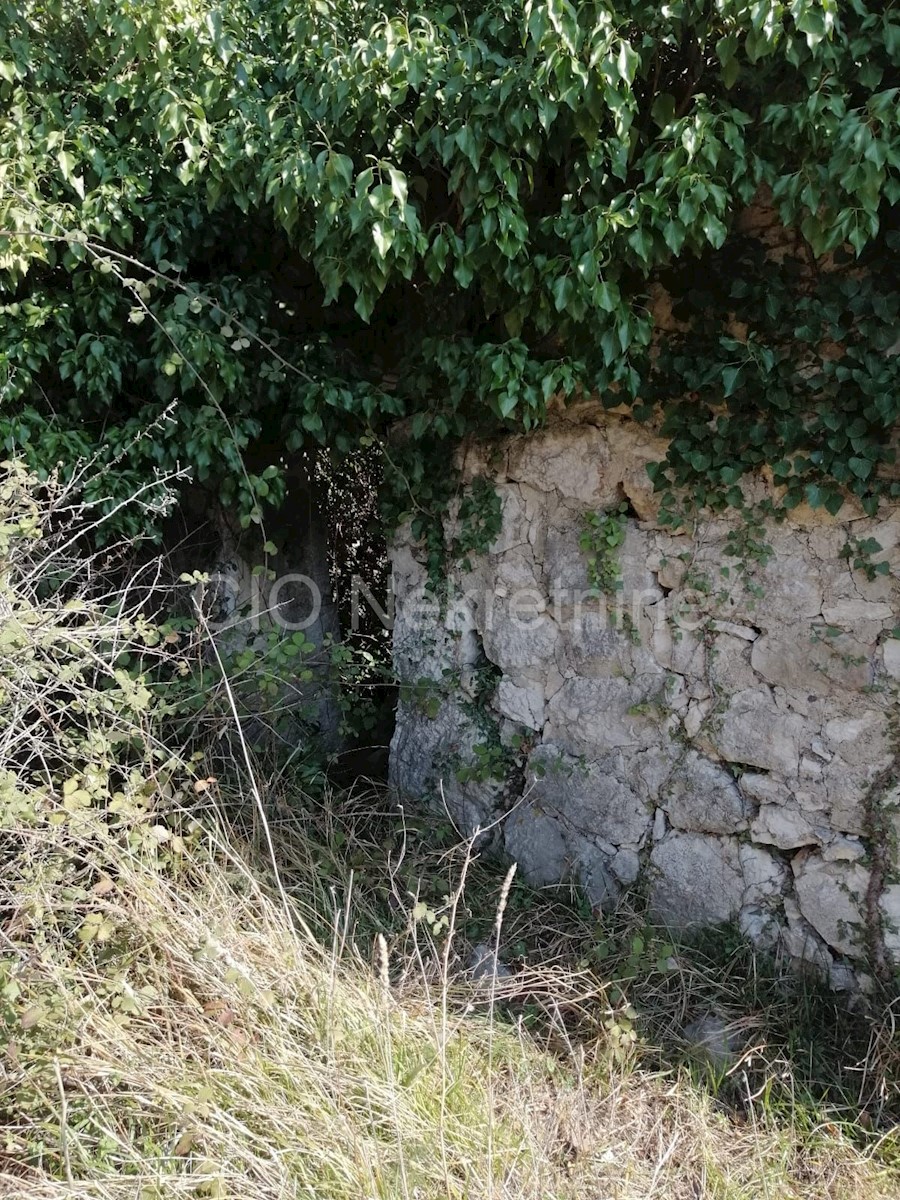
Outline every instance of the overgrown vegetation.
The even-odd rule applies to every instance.
[[[624,520],[625,506],[621,505],[615,509],[605,512],[590,512],[585,515],[579,545],[585,559],[591,594],[596,597],[613,595],[622,588],[621,566],[619,560],[620,549],[625,539],[626,528]]]
[[[366,0],[326,0],[308,7],[240,0],[218,8],[196,0],[124,5],[25,1],[0,7],[0,265],[3,269],[3,442],[39,471],[91,457],[108,469],[90,482],[109,507],[158,471],[186,462],[249,525],[284,497],[286,461],[311,444],[344,455],[406,416],[407,440],[390,454],[387,519],[438,517],[456,490],[446,443],[477,430],[532,427],[543,420],[549,397],[590,391],[645,418],[661,415],[672,447],[654,474],[670,512],[685,489],[692,503],[740,503],[743,474],[768,463],[784,503],[838,508],[846,488],[868,507],[900,488],[891,472],[900,357],[885,354],[896,338],[900,146],[896,116],[900,21],[896,6],[827,0],[651,4],[415,4],[389,16]],[[774,254],[735,218],[761,196],[796,235],[795,251]],[[661,280],[673,295],[675,328],[652,356],[651,290]],[[119,527],[145,527],[147,515],[119,509]]]
[[[647,1197],[890,1197],[900,1181],[896,1136],[898,1059],[892,1000],[852,1018],[809,981],[781,979],[743,947],[720,945],[681,950],[634,912],[601,923],[576,896],[542,897],[481,861],[428,814],[400,814],[375,792],[305,801],[288,778],[254,760],[235,724],[230,762],[219,735],[207,751],[192,711],[193,744],[177,744],[179,681],[189,670],[182,642],[155,632],[139,581],[109,589],[121,561],[115,552],[83,557],[94,514],[69,488],[36,486],[18,467],[6,465],[0,486],[2,542],[0,685],[3,743],[0,1019],[2,1050],[0,1188],[9,1197],[242,1197],[495,1197],[574,1200],[597,1194],[628,1200]],[[691,1044],[688,1019],[712,1012],[727,1025],[732,1052],[725,1060]],[[509,973],[469,969],[499,953]]]
[[[306,748],[285,688],[301,693],[311,643],[274,634],[229,658],[190,620],[160,624],[157,564],[137,568],[133,539],[156,538],[189,476],[243,529],[264,525],[303,459],[326,490],[352,475],[380,488],[385,526],[411,520],[437,591],[449,552],[465,561],[499,532],[500,499],[484,479],[461,491],[452,453],[459,439],[538,427],[554,399],[587,395],[661,426],[670,451],[651,471],[669,521],[693,506],[743,505],[746,473],[770,470],[772,510],[806,503],[836,513],[849,492],[869,511],[899,492],[893,448],[900,401],[897,320],[900,16],[892,4],[718,0],[714,4],[414,3],[389,15],[366,0],[107,3],[0,0],[0,443],[13,461],[0,479],[0,825],[4,829],[0,1014],[4,1033],[0,1186],[12,1196],[467,1197],[892,1196],[898,1186],[896,1001],[878,996],[852,1026],[810,983],[788,982],[733,946],[683,953],[635,912],[601,928],[575,895],[549,904],[438,835],[433,817],[399,816],[381,795],[304,804],[296,767]],[[712,1012],[736,1027],[735,1052],[712,1070],[684,1062],[686,1019]],[[593,516],[581,539],[596,592],[616,591],[621,513]],[[346,574],[373,558],[354,517],[368,502],[333,519],[331,554]],[[520,749],[488,734],[461,779],[507,777]],[[366,660],[329,645],[330,665],[361,689],[381,684],[379,641]],[[253,725],[268,722],[271,703],[286,756],[257,759]],[[778,216],[777,253],[740,215],[751,203]],[[470,951],[508,960],[511,974],[472,979]],[[743,561],[763,561],[768,548],[750,531],[734,544]],[[866,541],[846,547],[854,566],[876,573]],[[269,530],[258,537],[262,572],[281,548]],[[356,725],[372,715],[344,695],[340,721]],[[672,304],[663,337],[653,324],[661,295]],[[440,696],[414,685],[427,710]]]

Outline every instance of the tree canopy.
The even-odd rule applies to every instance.
[[[900,412],[900,357],[887,352],[897,340],[900,10],[861,0],[676,0],[672,3],[412,2],[392,15],[367,0],[92,0],[0,0],[0,441],[40,472],[88,456],[109,467],[97,484],[110,503],[153,473],[188,464],[250,523],[282,495],[287,457],[311,444],[344,454],[406,417],[411,439],[396,451],[393,517],[444,502],[448,440],[473,430],[535,427],[551,396],[595,392],[606,405],[631,404],[638,419],[662,412],[672,448],[654,476],[661,490],[687,487],[697,503],[737,499],[740,476],[765,461],[786,488],[784,502],[838,506],[847,487],[871,509],[884,492],[894,494],[891,435]],[[735,227],[736,215],[762,193],[797,236],[797,254],[779,262]],[[647,289],[661,279],[674,297],[679,331],[656,343]]]

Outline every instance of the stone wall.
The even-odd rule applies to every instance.
[[[391,756],[392,781],[399,793],[431,797],[464,834],[482,830],[481,838],[517,861],[526,878],[538,886],[576,879],[596,906],[608,908],[630,889],[646,897],[652,913],[678,930],[732,921],[760,948],[822,968],[836,987],[852,987],[900,962],[900,878],[896,845],[900,829],[896,716],[900,643],[890,635],[900,620],[900,509],[870,519],[848,503],[836,518],[802,508],[749,543],[735,514],[704,519],[691,533],[674,534],[657,523],[657,503],[644,468],[665,452],[653,433],[587,403],[558,415],[544,432],[464,451],[463,480],[492,479],[502,502],[502,529],[489,550],[453,570],[446,604],[432,599],[416,546],[401,534],[393,548],[396,666],[404,684]],[[581,544],[586,515],[623,506],[625,538],[615,557],[622,585],[609,596],[592,595],[589,556]],[[842,552],[848,541],[875,538],[883,549],[856,570]],[[761,500],[772,483],[761,476],[749,488]]]

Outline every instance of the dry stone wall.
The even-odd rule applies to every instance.
[[[415,545],[401,533],[393,547],[396,664],[403,686],[391,756],[392,783],[401,794],[428,795],[466,835],[475,832],[512,858],[535,886],[575,879],[599,908],[613,906],[628,889],[646,896],[652,914],[679,930],[733,921],[757,946],[828,973],[835,987],[853,988],[900,963],[900,779],[896,723],[900,659],[900,510],[868,518],[848,504],[835,518],[804,508],[750,536],[735,513],[709,517],[681,534],[662,527],[645,465],[662,457],[665,446],[648,430],[587,403],[557,416],[544,432],[464,450],[463,479],[491,479],[502,502],[502,529],[488,550],[453,569],[444,601],[433,598]],[[592,541],[584,536],[588,515],[619,511],[623,541],[613,552],[621,586],[599,597]],[[856,568],[845,549],[871,538],[883,548]],[[749,487],[759,501],[773,485],[762,476]],[[445,522],[448,545],[455,533],[452,513]]]

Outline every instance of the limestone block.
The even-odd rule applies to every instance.
[[[889,957],[896,963],[900,963],[900,884],[894,883],[884,889],[880,898],[880,905],[882,916],[884,947]]]
[[[624,884],[631,884],[637,879],[640,872],[640,859],[637,853],[631,849],[620,848],[610,860],[611,868],[618,879]]]
[[[900,512],[895,512],[885,520],[881,521],[872,528],[868,530],[866,536],[874,538],[881,546],[884,553],[900,545]]]
[[[487,658],[506,674],[515,674],[527,668],[539,669],[554,658],[560,640],[560,632],[553,618],[544,612],[530,613],[524,598],[520,606],[512,612],[505,601],[497,601],[489,623],[483,631],[484,648]]]
[[[679,557],[658,556],[658,565],[656,569],[657,580],[661,587],[670,591],[681,588],[688,571],[688,565]]]
[[[544,689],[542,684],[528,681],[519,686],[504,678],[498,685],[495,704],[499,712],[508,719],[534,730],[541,729],[544,722]]]
[[[389,778],[392,789],[401,797],[430,798],[452,818],[461,836],[470,836],[477,829],[486,829],[493,824],[500,806],[504,787],[503,782],[498,780],[459,782],[455,766],[470,759],[473,746],[484,737],[460,704],[451,699],[443,702],[434,718],[429,716],[414,703],[402,701],[398,707],[397,723],[390,747]]]
[[[502,808],[503,796],[503,781],[496,780],[460,782],[453,766],[445,766],[437,773],[434,788],[438,793],[441,809],[450,817],[458,837],[462,839],[476,838],[476,849],[480,851],[496,847],[498,840],[496,823]]]
[[[871,662],[874,645],[861,642],[847,635],[828,637],[808,625],[785,627],[759,638],[752,647],[750,661],[753,669],[769,683],[793,691],[821,694],[834,691],[859,690],[869,685],[874,677]]]
[[[566,878],[571,864],[571,857],[564,830],[559,820],[543,811],[537,803],[526,800],[515,808],[503,827],[503,836],[506,853],[518,864],[519,871],[527,883],[534,887],[548,886]]]
[[[678,747],[663,743],[649,748],[630,757],[630,767],[629,778],[633,786],[646,802],[655,807],[658,803],[679,755]]]
[[[661,667],[688,676],[703,677],[706,667],[706,648],[701,635],[694,631],[681,629],[671,621],[671,608],[668,599],[654,607],[650,617],[652,630],[649,641],[650,650]]]
[[[804,723],[801,717],[779,711],[769,690],[748,690],[738,692],[731,697],[728,707],[722,717],[720,729],[715,737],[716,746],[724,759],[790,775],[796,774],[799,768],[799,747],[804,731]]]
[[[813,554],[817,558],[823,561],[823,580],[826,590],[830,587],[832,570],[836,575],[846,573],[846,565],[841,556],[842,550],[847,540],[846,529],[837,523],[831,522],[808,529],[808,543]]]
[[[854,862],[862,860],[865,856],[865,847],[859,838],[837,836],[828,841],[821,852],[822,859],[827,862]]]
[[[869,768],[873,773],[889,764],[893,753],[888,717],[885,712],[874,709],[857,711],[851,716],[836,717],[826,723],[823,732],[825,741],[842,762],[851,766]],[[832,768],[835,772],[840,771],[840,762],[833,760]]]
[[[520,608],[525,608],[529,612],[534,611],[544,600],[544,592],[540,569],[535,562],[531,548],[527,543],[523,546],[512,548],[493,562],[492,578],[488,586],[492,586],[497,596],[508,598],[513,606],[518,601]],[[519,596],[520,593],[533,593],[533,596],[526,595]]]
[[[693,701],[689,704],[683,720],[684,730],[688,738],[695,738],[700,731],[704,721],[712,709],[712,700]]]
[[[737,839],[673,832],[654,844],[649,858],[654,874],[651,884],[650,904],[652,912],[672,929],[684,931],[692,928],[724,923],[735,918],[742,905],[744,894],[744,880],[739,858]]]
[[[827,624],[846,627],[852,629],[866,622],[882,623],[892,618],[892,609],[890,604],[859,599],[838,600],[830,605],[823,605],[822,615]]]
[[[782,929],[777,914],[766,908],[748,906],[741,909],[739,916],[738,923],[740,931],[753,945],[762,950],[771,951],[778,945]]]
[[[648,536],[632,522],[626,523],[624,541],[618,552],[618,563],[622,580],[622,597],[626,611],[631,612],[639,611],[645,605],[655,603],[661,599],[664,594],[656,575],[649,567],[648,560],[650,549]]]
[[[678,830],[712,833],[732,833],[747,829],[750,809],[733,776],[722,766],[693,751],[689,751],[675,767],[669,780],[666,808],[670,823]]]
[[[720,1071],[726,1071],[737,1062],[745,1037],[740,1028],[736,1028],[718,1014],[710,1013],[691,1021],[685,1026],[682,1034],[691,1055],[701,1061],[707,1062]]]
[[[788,871],[785,863],[763,848],[746,843],[739,844],[738,856],[744,880],[743,903],[748,906],[757,907],[770,904],[772,900],[782,894],[788,882]]]
[[[514,484],[498,484],[495,489],[501,501],[501,530],[489,549],[492,554],[499,555],[517,547],[530,547],[529,541],[530,517],[520,489]]]
[[[817,854],[797,855],[792,863],[795,879],[795,887],[801,913],[829,946],[838,952],[854,958],[862,957],[865,949],[863,931],[865,897],[870,875],[866,868],[856,863],[826,862]]]
[[[744,771],[740,778],[740,785],[745,794],[751,799],[760,804],[774,804],[783,805],[791,802],[792,793],[785,783],[776,777],[767,774],[748,771]]]
[[[823,588],[821,576],[816,563],[810,556],[804,539],[785,529],[771,530],[768,540],[774,555],[757,573],[757,581],[763,591],[758,610],[760,622],[770,629],[781,624],[791,624],[803,618],[813,618],[820,615],[823,601]]]
[[[483,941],[475,945],[472,949],[468,962],[468,969],[472,978],[478,982],[493,986],[498,980],[512,978],[512,972],[506,964],[499,960],[495,946]]]
[[[615,873],[611,868],[611,861],[602,851],[587,842],[580,842],[574,857],[573,872],[583,888],[586,898],[593,909],[604,910],[614,905],[618,899],[621,891],[620,883]]]
[[[611,626],[612,614],[587,608],[563,623],[563,641],[567,661],[579,675],[587,677],[598,677],[624,673],[630,668],[632,647],[628,635],[621,630]]]
[[[554,513],[547,530],[543,563],[546,589],[551,596],[558,598],[560,603],[570,604],[589,594],[589,581],[586,557],[580,546],[582,518],[579,514],[563,507]]]
[[[763,804],[751,826],[751,836],[755,842],[772,845],[785,850],[800,848],[809,845],[820,845],[822,840],[821,835],[805,813],[797,807],[777,804]]]
[[[832,830],[863,835],[866,825],[864,798],[870,783],[870,773],[864,768],[850,768],[838,757],[830,766],[825,778],[825,794],[827,798],[827,822]]]
[[[599,761],[583,761],[566,753],[556,746],[545,744],[532,751],[527,767],[528,801],[554,817],[581,839],[600,839],[615,846],[637,846],[646,837],[651,819],[651,810],[623,777],[627,769],[625,761],[613,755]]]
[[[596,508],[613,504],[617,499],[615,483],[609,482],[610,452],[605,433],[589,426],[573,427],[561,426],[531,438],[517,438],[511,443],[507,469],[510,477],[545,492],[552,493],[580,502],[583,506]]]
[[[900,680],[900,639],[894,638],[889,638],[884,642],[883,649],[883,662],[885,671],[895,680]]]
[[[547,737],[574,753],[596,758],[619,747],[645,748],[659,740],[658,723],[642,707],[655,698],[659,688],[658,679],[629,679],[611,676],[597,679],[576,677],[568,679],[547,705]]]
[[[751,653],[756,647],[743,638],[721,633],[715,637],[710,658],[710,677],[716,690],[728,694],[736,691],[749,690],[759,686],[759,680],[751,665]]]
[[[666,443],[645,430],[636,438],[634,428],[626,421],[609,421],[606,431],[610,454],[610,481],[620,485],[641,521],[651,521],[655,519],[659,508],[659,496],[655,493],[647,471],[647,465],[652,462],[659,462],[666,454]]]

